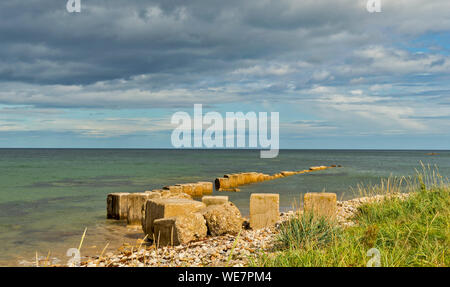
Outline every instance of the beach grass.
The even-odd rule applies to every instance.
[[[356,224],[351,227],[341,227],[335,222],[329,219],[315,217],[310,214],[301,214],[283,224],[280,228],[276,249],[272,252],[261,253],[251,258],[250,265],[254,266],[279,267],[312,267],[327,266],[350,267],[363,267],[377,260],[382,267],[450,266],[450,190],[447,179],[440,177],[437,169],[423,166],[414,178],[388,179],[376,186],[358,187],[358,192],[366,196],[372,196],[376,194],[390,195],[400,192],[410,192],[410,196],[405,199],[393,196],[386,196],[379,202],[367,203],[360,206],[353,219]],[[375,253],[368,252],[375,247]]]

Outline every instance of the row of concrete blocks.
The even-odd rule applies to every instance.
[[[229,174],[225,174],[224,177],[215,179],[215,189],[219,191],[239,191],[238,187],[243,185],[271,180],[283,177],[315,171],[322,170],[330,168],[337,167],[335,164],[331,166],[315,166],[311,167],[307,170],[295,171],[284,171],[272,175],[261,173],[253,172],[249,172]]]
[[[163,190],[168,190],[172,193],[176,194],[177,193],[184,193],[190,195],[194,197],[202,197],[200,196],[211,194],[213,191],[213,183],[211,182],[199,182],[195,183],[189,183],[172,185],[163,187]],[[157,191],[161,192],[161,190],[154,190]]]
[[[144,232],[148,238],[156,241],[161,245],[175,245],[201,238],[206,236],[204,220],[199,212],[208,206],[228,203],[228,196],[203,196],[202,202],[184,198],[162,198],[157,192],[135,194],[118,193],[108,194],[108,218],[127,218],[127,223],[131,225],[141,225]],[[254,194],[250,195],[250,228],[257,229],[273,226],[279,219],[279,194]],[[336,213],[336,193],[306,193],[304,199],[304,211],[312,212],[318,216],[334,217]],[[224,216],[224,220],[231,220]]]

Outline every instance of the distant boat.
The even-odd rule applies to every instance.
[[[439,153],[432,152],[430,153],[426,153],[426,155],[439,155]]]

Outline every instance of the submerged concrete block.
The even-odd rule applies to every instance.
[[[296,172],[292,171],[283,171],[280,173],[284,176],[291,176],[296,174]]]
[[[213,191],[213,183],[211,182],[198,182],[198,184],[201,184],[203,188],[202,194],[204,195],[207,194],[211,194]]]
[[[254,172],[252,172],[249,174],[250,176],[249,175],[250,179],[250,183],[254,183],[258,182],[258,173]]]
[[[334,218],[336,214],[337,206],[337,197],[335,193],[306,193],[304,196],[304,212],[312,212],[314,215],[327,217]]]
[[[214,205],[223,204],[227,202],[228,202],[229,198],[228,196],[203,196],[202,198],[202,202],[207,206]]]
[[[175,198],[165,198],[163,199],[151,199],[146,202],[145,217],[143,224],[143,228],[144,232],[148,237],[149,239],[153,239],[153,223],[156,219],[172,217],[180,215],[193,213],[198,211],[206,207],[204,203],[197,201],[187,199]]]
[[[321,170],[321,167],[319,166],[313,166],[308,169],[311,171]]]
[[[164,190],[168,190],[172,193],[179,193],[183,192],[182,187],[179,185],[170,185],[172,186],[167,186],[163,187]]]
[[[167,190],[161,189],[155,189],[150,191],[145,191],[146,193],[155,192],[157,193],[161,193]]]
[[[215,181],[215,189],[217,190],[226,189],[230,188],[229,179],[227,178],[216,178]]]
[[[185,184],[181,184],[177,185],[180,186],[181,190],[181,192],[187,194],[192,195],[193,193],[193,188],[192,184],[187,183]]]
[[[245,183],[245,178],[244,174],[240,173],[238,174],[237,175],[237,182],[239,186],[244,185]]]
[[[203,192],[203,184],[199,183],[193,183],[191,184],[192,188],[192,196],[197,197],[198,197],[202,196]]]
[[[171,192],[167,190],[161,193],[161,198],[181,198],[188,199],[192,200],[192,196],[185,193],[169,193]]]
[[[151,192],[149,193],[132,193],[127,196],[127,225],[136,226],[141,226],[143,218],[145,209],[145,204],[148,199],[157,198],[161,198],[161,193]]]
[[[244,184],[250,184],[252,183],[251,174],[252,173],[245,172],[247,173],[242,173]]]
[[[240,186],[239,185],[239,175],[237,174],[226,174],[225,173],[224,178],[228,178],[229,185],[228,188],[232,188]]]
[[[112,193],[107,195],[107,218],[110,219],[126,219],[127,217],[127,197],[130,193]]]
[[[263,182],[264,180],[264,175],[262,173],[258,173],[257,178],[257,182]]]
[[[261,193],[263,194],[252,193],[250,199],[250,227],[253,229],[258,229],[273,226],[279,219],[279,194],[275,194]]]
[[[189,214],[184,214],[173,217],[157,219],[153,222],[154,228],[155,243],[159,246],[165,246],[169,245],[171,246],[183,244],[206,237],[207,231],[206,221],[200,213],[193,213]]]

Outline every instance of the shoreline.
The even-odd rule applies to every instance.
[[[274,227],[255,230],[247,229],[242,229],[241,233],[237,236],[230,235],[216,236],[209,236],[201,240],[176,246],[172,246],[160,247],[141,241],[138,246],[128,246],[124,245],[114,252],[109,252],[103,255],[92,256],[81,262],[80,267],[202,267],[221,267],[225,266],[240,267],[247,266],[249,262],[249,257],[258,252],[268,252],[272,251],[275,244],[279,225],[296,215],[298,215],[298,211],[291,210],[287,212],[280,212],[280,219]],[[411,193],[399,193],[397,194],[366,196],[343,201],[337,201],[336,222],[343,228],[355,225],[351,218],[362,204],[374,202],[378,202],[389,196],[394,196],[405,200]]]

